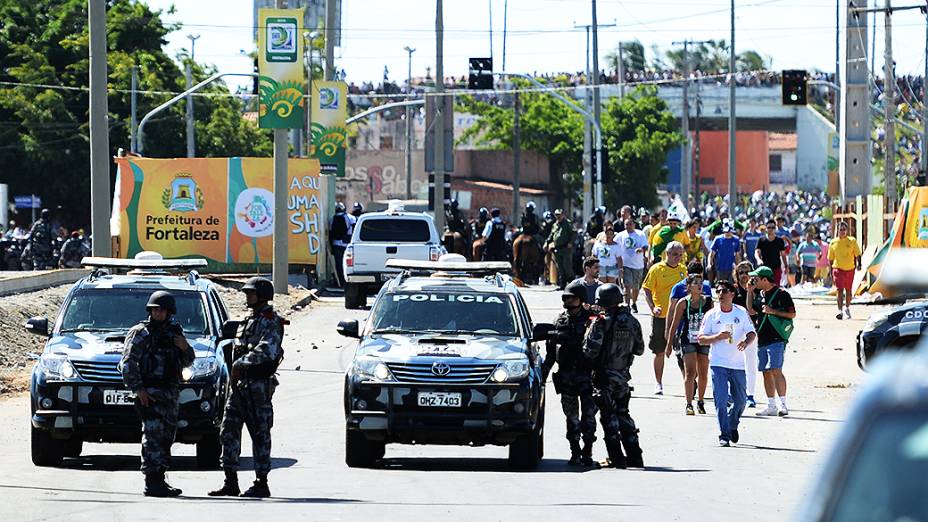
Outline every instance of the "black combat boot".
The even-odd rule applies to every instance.
[[[610,440],[606,440],[606,445],[608,456],[608,466],[613,468],[622,469],[627,468],[627,462],[622,450],[621,444],[618,439],[614,439]]]
[[[236,497],[240,495],[240,490],[236,471],[232,470],[225,470],[225,479],[222,488],[217,490],[208,492],[208,496],[234,496]]]
[[[581,466],[589,467],[594,465],[594,462],[592,458],[593,441],[589,441],[585,440],[581,451],[580,462]]]
[[[182,492],[181,490],[170,486],[165,482],[164,472],[152,472],[145,475],[145,484],[144,495],[152,497],[174,497],[179,496]]]
[[[635,468],[644,468],[645,466],[643,462],[642,450],[637,439],[633,440],[623,440],[623,443],[627,457],[626,461],[628,467]]]
[[[266,476],[258,476],[251,487],[240,495],[243,497],[260,498],[266,498],[271,496]]]
[[[581,450],[580,446],[579,441],[575,440],[570,440],[569,442],[570,444],[571,456],[568,462],[568,465],[574,466],[581,464]]]

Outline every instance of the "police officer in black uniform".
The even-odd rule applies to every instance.
[[[45,270],[49,265],[54,247],[54,237],[52,233],[50,221],[50,211],[47,209],[41,209],[40,219],[35,221],[30,230],[29,237],[29,244],[33,259],[33,266],[34,270]]]
[[[456,232],[460,234],[467,245],[470,245],[471,239],[469,227],[463,218],[459,209],[459,204],[456,198],[452,198],[445,212],[446,218],[446,226],[450,232]]]
[[[483,237],[486,238],[486,246],[484,250],[484,261],[504,261],[507,259],[506,252],[506,226],[501,217],[501,210],[495,207],[491,212],[492,219],[488,222],[483,231]]]
[[[570,445],[571,455],[568,465],[593,466],[592,447],[595,440],[597,409],[592,396],[591,364],[583,357],[582,350],[585,331],[591,315],[583,304],[586,299],[586,292],[579,280],[568,284],[562,294],[564,311],[557,317],[554,324],[556,333],[547,343],[543,372],[546,377],[556,362],[559,370],[553,374],[552,378],[555,390],[561,397],[561,403],[566,419],[567,427],[566,436]],[[579,446],[582,438],[583,447]]]
[[[338,279],[338,283],[340,287],[344,285],[343,259],[346,249],[350,242],[353,226],[353,218],[346,213],[346,206],[341,202],[337,202],[335,208],[335,213],[332,219],[329,231],[329,240],[335,259],[336,274]]]
[[[589,239],[596,239],[600,233],[604,232],[605,212],[605,207],[601,206],[595,209],[593,214],[586,225],[586,234]]]
[[[596,302],[604,311],[595,317],[586,333],[582,349],[585,357],[591,362],[593,370],[593,395],[600,414],[610,465],[615,468],[644,467],[638,436],[638,430],[629,412],[629,404],[631,395],[630,378],[630,369],[635,355],[642,355],[644,351],[644,341],[640,325],[624,303],[622,291],[617,285],[611,283],[600,286],[596,292]],[[623,456],[622,445],[626,451]]]
[[[479,210],[477,219],[472,223],[472,236],[475,238],[480,238],[485,228],[486,223],[491,219],[489,211],[486,207],[481,207]]]
[[[181,494],[181,490],[168,485],[165,480],[165,474],[170,464],[171,450],[177,427],[179,408],[179,394],[178,387],[183,369],[193,363],[195,356],[194,350],[185,339],[182,327],[173,317],[176,312],[175,298],[167,291],[156,291],[150,297],[146,306],[149,313],[149,319],[138,324],[129,330],[125,340],[123,355],[119,365],[126,387],[136,395],[136,408],[142,424],[142,471],[145,477],[144,495],[155,497],[173,497]]]
[[[362,215],[364,211],[363,206],[360,202],[354,202],[352,210],[350,214],[356,218],[361,216]]]

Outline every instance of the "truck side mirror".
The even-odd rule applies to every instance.
[[[240,325],[240,321],[230,320],[226,320],[222,326],[221,335],[221,339],[225,340],[228,339],[234,339],[236,335],[238,329]]]
[[[339,322],[337,326],[337,331],[340,335],[351,338],[360,338],[359,329],[359,323],[355,318],[350,320],[344,320]]]
[[[552,337],[552,333],[555,329],[554,325],[550,323],[538,323],[533,325],[532,336],[532,342],[546,341]]]
[[[36,335],[45,336],[49,336],[48,325],[48,319],[44,317],[31,317],[25,324],[26,331]]]

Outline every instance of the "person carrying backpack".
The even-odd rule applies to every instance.
[[[775,272],[769,267],[763,265],[748,274],[753,278],[748,282],[746,303],[750,315],[758,314],[758,370],[762,372],[765,390],[768,398],[768,406],[756,414],[760,416],[788,416],[787,398],[787,383],[782,371],[787,341],[792,333],[793,327],[792,321],[796,316],[795,306],[789,293],[778,285]],[[762,310],[754,310],[752,305],[755,288],[762,292],[763,301]],[[775,401],[778,395],[780,400],[779,408]]]

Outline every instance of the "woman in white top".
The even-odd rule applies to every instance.
[[[610,226],[604,229],[604,239],[596,241],[592,248],[592,254],[598,258],[600,265],[600,280],[604,283],[614,283],[621,284],[619,276],[618,259],[621,255],[621,245],[615,242],[615,232],[614,227]]]

